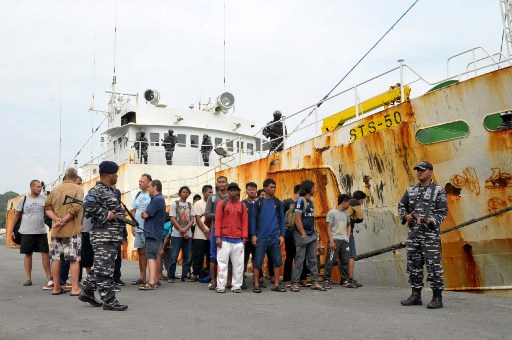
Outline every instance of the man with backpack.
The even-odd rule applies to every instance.
[[[228,198],[227,187],[227,178],[224,176],[219,176],[216,181],[216,193],[209,196],[208,200],[206,204],[205,213],[205,224],[209,225],[210,229],[210,268],[211,282],[209,286],[209,290],[214,290],[217,286],[217,248],[215,236],[215,227],[216,207],[218,203],[223,200]]]
[[[245,204],[248,211],[249,224],[252,219],[252,212],[254,204],[258,198],[257,193],[257,184],[253,182],[247,182],[246,185],[246,191],[247,197],[241,202]],[[252,237],[250,227],[248,233],[248,238],[249,242],[246,242],[244,252],[244,274],[246,271],[249,258],[251,254],[254,262],[255,248],[251,241]],[[248,289],[244,278],[242,286],[242,289]]]
[[[314,206],[311,198],[316,192],[315,183],[310,180],[305,180],[301,183],[300,196],[296,203],[295,214],[295,222],[296,228],[294,232],[294,238],[296,246],[296,254],[294,262],[294,267],[292,273],[292,283],[291,290],[294,292],[299,292],[299,281],[303,266],[304,259],[306,259],[312,278],[312,284],[311,289],[316,290],[325,291],[325,288],[318,284],[318,272],[317,249],[316,243],[318,238],[318,234],[315,229],[314,212]]]
[[[282,292],[286,292],[285,288],[279,285],[279,275],[282,262],[281,248],[284,244],[284,240],[285,230],[283,205],[282,201],[275,197],[276,184],[274,180],[270,178],[264,181],[263,185],[265,192],[265,196],[258,198],[253,209],[251,221],[252,244],[256,247],[253,273],[254,277],[254,284],[253,293],[262,293],[259,284],[259,274],[262,267],[265,255],[269,249],[274,267],[274,286],[271,291]]]
[[[42,188],[40,180],[32,180],[30,183],[30,194],[21,199],[17,205],[15,215],[12,222],[11,231],[12,229],[11,237],[14,238],[14,228],[18,222],[20,222],[19,231],[22,235],[20,247],[20,253],[24,255],[24,265],[26,280],[23,284],[25,286],[32,286],[31,276],[32,270],[32,256],[34,252],[41,252],[42,263],[47,279],[47,284],[42,288],[46,290],[53,289],[53,283],[50,278],[50,268],[49,247],[46,227],[44,221],[44,214],[45,197],[41,194]]]
[[[247,209],[245,205],[241,203],[239,196],[241,191],[237,183],[230,183],[227,188],[228,194],[228,198],[217,204],[216,211],[216,219],[215,236],[217,248],[218,277],[216,291],[218,293],[224,293],[226,288],[228,269],[228,264],[231,260],[233,270],[232,279],[232,291],[236,293],[242,293],[241,287],[243,280],[244,256],[244,246],[247,239],[248,231],[248,218]]]
[[[291,287],[291,277],[294,258],[296,253],[295,244],[293,236],[293,233],[295,229],[295,205],[299,197],[301,185],[299,184],[294,186],[294,193],[292,197],[284,200],[283,202],[285,217],[285,226],[286,230],[285,241],[285,249],[286,255],[284,263],[284,267],[283,280],[287,288]],[[300,278],[303,286],[306,286],[307,274],[307,267],[304,263]]]
[[[192,204],[187,200],[191,192],[187,186],[184,186],[179,189],[179,194],[180,200],[171,202],[170,213],[172,227],[172,231],[166,238],[163,245],[164,250],[166,245],[171,240],[171,257],[168,272],[168,283],[174,283],[175,278],[176,266],[180,249],[182,252],[182,269],[181,282],[186,281],[191,264],[191,256],[192,234],[191,227],[193,226],[195,219],[195,213]]]

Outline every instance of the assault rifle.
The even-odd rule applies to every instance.
[[[139,224],[126,206],[123,202],[120,202],[120,205],[122,205],[124,212],[132,219],[128,219],[123,215],[119,214],[115,214],[115,219],[120,222],[133,226],[141,230],[146,231],[145,229],[139,226]],[[83,201],[72,197],[68,195],[66,195],[64,199],[63,205],[72,204],[78,204],[83,205]]]

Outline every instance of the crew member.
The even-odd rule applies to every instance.
[[[92,229],[90,233],[90,238],[94,253],[94,265],[85,282],[85,286],[79,297],[80,301],[87,302],[96,307],[103,306],[103,310],[125,311],[129,306],[120,304],[116,299],[115,294],[113,280],[115,261],[118,254],[118,247],[123,241],[123,230],[124,226],[116,219],[116,215],[122,216],[124,214],[122,209],[111,186],[116,184],[118,167],[116,163],[109,161],[104,161],[99,165],[100,179],[94,187],[90,189],[84,201],[83,207],[86,215],[91,217],[92,225]],[[97,286],[102,302],[95,299],[94,294]]]
[[[167,163],[167,165],[172,165],[172,160],[175,147],[178,141],[177,137],[173,134],[173,130],[169,128],[168,133],[168,135],[162,140],[165,151],[165,156]]]
[[[205,166],[209,166],[209,160],[210,152],[211,152],[213,148],[212,144],[211,139],[207,134],[204,134],[200,150],[204,164]]]
[[[142,163],[147,164],[148,158],[148,144],[147,139],[145,136],[145,131],[141,131],[136,134],[136,142],[134,146],[137,151],[138,157],[139,162]]]
[[[441,259],[440,225],[446,217],[448,210],[445,190],[440,186],[435,184],[432,179],[433,165],[427,161],[422,161],[414,167],[419,183],[413,185],[408,188],[398,205],[398,210],[402,224],[408,223],[409,231],[407,242],[407,270],[412,291],[412,295],[408,299],[400,301],[403,306],[422,305],[421,294],[423,283],[423,268],[425,263],[428,271],[427,280],[433,291],[433,300],[426,306],[431,309],[442,308],[443,273]]]
[[[263,135],[270,139],[269,155],[273,151],[281,151],[284,149],[283,132],[287,136],[287,131],[286,127],[281,120],[283,114],[279,110],[275,110],[273,114],[274,119],[267,124],[263,130]]]

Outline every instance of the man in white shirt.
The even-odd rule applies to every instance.
[[[196,221],[196,226],[193,238],[193,253],[192,258],[193,266],[192,279],[196,280],[203,266],[206,257],[206,268],[209,268],[210,260],[210,243],[209,239],[210,235],[210,229],[204,224],[206,204],[209,196],[213,193],[213,189],[211,185],[204,185],[202,188],[203,199],[199,200],[194,204],[194,208]]]

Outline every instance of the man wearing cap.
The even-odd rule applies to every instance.
[[[287,136],[287,130],[282,121],[281,122],[282,114],[279,110],[275,110],[273,114],[273,121],[268,122],[263,131],[263,135],[270,139],[269,154],[273,151],[282,151],[284,147],[283,137],[283,133]]]
[[[94,187],[90,189],[84,200],[83,206],[86,217],[91,217],[92,229],[90,232],[90,239],[94,252],[94,265],[85,282],[85,286],[79,297],[80,301],[87,302],[96,307],[103,306],[103,310],[125,311],[129,306],[119,304],[115,296],[113,281],[114,268],[119,246],[123,240],[123,225],[116,219],[116,215],[123,216],[123,211],[111,186],[117,183],[117,177],[118,165],[110,161],[104,161],[99,165],[100,179]],[[103,303],[95,299],[94,292],[97,288]]]
[[[241,293],[241,286],[243,282],[244,258],[244,248],[248,233],[248,214],[246,206],[240,202],[239,196],[241,190],[237,183],[230,183],[227,188],[228,194],[228,198],[220,202],[216,205],[215,233],[217,249],[217,254],[218,274],[216,291],[224,294],[227,280],[228,264],[231,260],[232,266],[232,291],[236,293]]]
[[[402,224],[408,223],[409,231],[407,242],[407,270],[412,290],[412,294],[408,299],[400,301],[403,306],[422,305],[421,294],[423,283],[423,267],[425,263],[428,273],[427,280],[433,291],[433,299],[426,307],[430,309],[442,308],[443,272],[441,260],[440,226],[446,217],[448,212],[445,190],[440,186],[435,184],[432,179],[433,165],[425,161],[421,161],[414,168],[419,183],[413,185],[408,188],[398,205],[398,211]]]
[[[209,166],[209,156],[213,148],[212,144],[211,139],[207,134],[204,134],[200,150],[204,164],[205,166]]]

